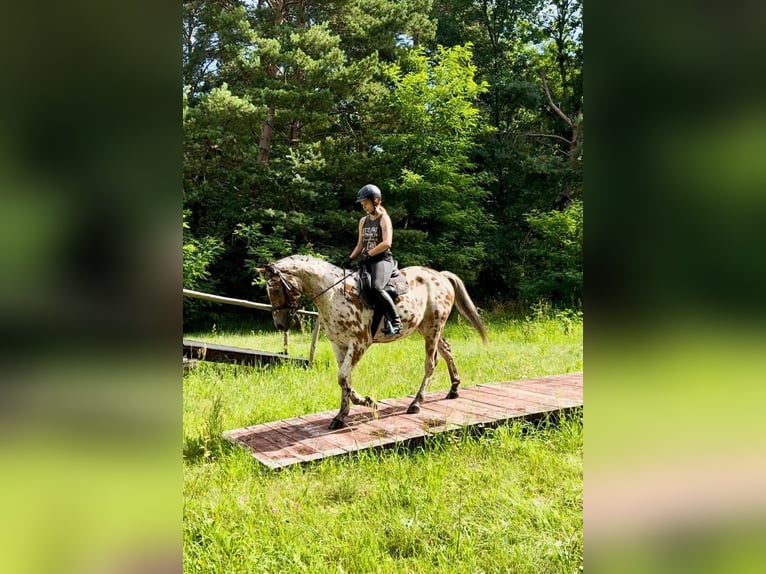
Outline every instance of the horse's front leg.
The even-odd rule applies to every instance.
[[[414,399],[407,409],[407,414],[415,414],[420,412],[420,404],[422,403],[425,391],[434,371],[437,360],[437,342],[440,337],[440,332],[434,334],[424,335],[425,345],[425,353],[424,376],[419,389]]]
[[[377,406],[376,402],[368,396],[363,397],[357,393],[351,385],[351,374],[354,367],[358,363],[366,349],[366,346],[360,345],[352,345],[348,347],[344,347],[333,344],[333,349],[335,353],[338,364],[338,383],[341,389],[341,403],[339,413],[332,419],[329,429],[334,430],[346,426],[345,419],[349,412],[350,408],[350,403],[366,406],[376,410]]]

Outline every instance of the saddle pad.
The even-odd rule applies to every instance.
[[[409,288],[408,282],[404,276],[397,272],[393,275],[392,275],[391,279],[386,287],[386,290],[395,293],[396,297],[402,295],[408,292]]]
[[[396,270],[386,286],[385,290],[389,292],[394,300],[401,295],[407,293],[409,289],[409,285],[405,277]],[[354,276],[352,281],[344,282],[344,290],[346,297],[352,300],[357,300],[360,296],[359,281],[358,276]]]

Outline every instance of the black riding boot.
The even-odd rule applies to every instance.
[[[383,335],[392,336],[398,334],[402,328],[401,320],[395,305],[389,294],[384,290],[379,290],[378,293],[380,303],[388,320],[383,330]]]

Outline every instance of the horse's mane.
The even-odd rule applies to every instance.
[[[320,258],[308,255],[300,254],[294,254],[292,255],[286,256],[276,262],[277,266],[281,263],[292,262],[300,262],[311,263],[315,262],[323,264],[332,265],[331,263]]]
[[[325,267],[325,274],[331,274],[339,276],[343,274],[343,270],[339,267],[325,260],[312,256],[300,254],[293,254],[285,257],[276,262],[277,267],[288,266],[291,264],[297,264],[298,266],[302,266],[301,264],[311,265],[317,267]]]

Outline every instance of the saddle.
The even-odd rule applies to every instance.
[[[384,315],[383,311],[375,305],[375,298],[372,292],[370,272],[362,265],[358,270],[356,274],[352,275],[352,281],[344,284],[344,292],[348,300],[361,300],[364,305],[374,310],[372,324],[372,334],[374,335],[377,326]],[[394,267],[391,277],[384,289],[390,296],[393,302],[396,304],[400,296],[408,292],[409,285],[406,279],[399,271],[397,262]]]

